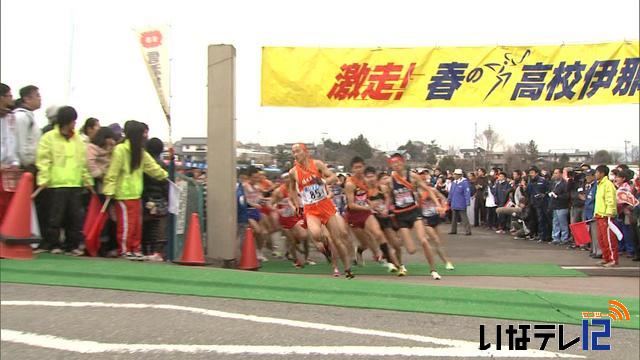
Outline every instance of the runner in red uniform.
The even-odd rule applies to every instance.
[[[289,244],[288,249],[289,253],[295,260],[296,267],[302,267],[308,260],[309,252],[307,232],[302,226],[303,218],[297,214],[297,210],[289,199],[289,193],[288,189],[290,176],[287,172],[283,177],[284,183],[274,190],[271,199],[272,204],[276,207],[277,212],[279,216],[279,223],[283,232],[287,239]],[[297,257],[297,243],[303,244],[304,250],[304,260]]]
[[[333,203],[328,197],[327,184],[331,185],[337,180],[336,175],[330,171],[322,161],[311,159],[304,144],[296,144],[291,147],[295,161],[295,166],[290,171],[290,185],[289,198],[296,208],[303,206],[308,229],[314,242],[321,252],[327,253],[322,240],[322,225],[326,226],[331,235],[329,239],[338,253],[343,264],[346,278],[353,278],[347,251],[345,244],[347,244],[347,229],[343,219],[339,216]],[[297,198],[299,192],[301,199]]]
[[[354,233],[365,232],[380,248],[386,261],[388,262],[390,271],[397,272],[400,265],[395,255],[389,251],[387,240],[378,222],[374,216],[368,200],[368,187],[365,182],[364,176],[365,164],[363,159],[359,157],[354,157],[351,162],[352,176],[348,178],[345,187],[345,193],[347,197],[347,217],[349,225],[353,228]],[[376,254],[375,249],[375,244],[371,244],[372,251]],[[361,255],[361,247],[357,250]],[[363,247],[368,244],[361,243]]]

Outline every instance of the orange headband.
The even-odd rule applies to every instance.
[[[297,143],[293,145],[292,144],[292,148],[297,145],[302,149],[304,153],[308,154],[308,150],[305,144],[303,143]]]

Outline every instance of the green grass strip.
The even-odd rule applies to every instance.
[[[438,265],[437,269],[442,275],[449,276],[496,276],[519,277],[587,277],[585,273],[572,269],[565,269],[555,264],[527,264],[505,263],[461,263],[455,265],[456,270],[452,271],[446,270],[443,264]],[[323,261],[313,266],[306,266],[301,269],[296,269],[290,261],[278,260],[263,263],[260,272],[284,273],[307,274],[331,274],[332,270],[331,265]],[[383,275],[387,274],[387,268],[377,263],[371,261],[362,266],[353,267],[359,275]],[[430,275],[430,270],[424,262],[423,264],[406,264],[410,276],[426,276]]]
[[[502,290],[422,285],[403,283],[401,279],[392,278],[388,281],[370,281],[323,278],[208,268],[100,259],[81,259],[61,256],[45,255],[33,261],[0,260],[0,281],[4,282],[67,286],[230,298],[337,306],[426,313],[447,314],[542,322],[580,324],[582,311],[599,311],[606,314],[610,297],[523,290]],[[612,322],[614,327],[640,329],[639,298],[619,298],[628,308],[633,320]]]

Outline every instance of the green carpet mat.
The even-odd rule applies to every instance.
[[[446,270],[443,264],[438,264],[437,269],[443,276],[497,276],[520,277],[586,277],[587,275],[577,270],[571,269],[564,269],[555,264],[532,264],[488,263],[462,263],[460,264],[455,264],[455,270],[452,271]],[[301,269],[295,268],[290,261],[278,260],[263,263],[260,272],[284,273],[307,274],[332,274],[332,269],[331,265],[323,261],[313,266],[306,266]],[[354,270],[357,274],[364,275],[383,275],[387,274],[387,268],[378,263],[372,262],[366,262],[364,266],[353,266]],[[430,270],[426,263],[420,264],[407,264],[408,276],[426,276],[430,275]]]
[[[581,311],[599,311],[607,313],[609,297],[522,290],[501,290],[407,284],[396,278],[392,278],[388,281],[370,281],[324,278],[206,268],[197,268],[166,264],[142,263],[118,260],[73,258],[64,256],[42,255],[35,261],[0,260],[0,281],[5,282],[84,287],[188,295],[260,300],[362,308],[428,313],[447,314],[543,322],[579,324],[581,320]],[[614,327],[640,329],[639,298],[619,298],[629,309],[632,320],[612,322]]]

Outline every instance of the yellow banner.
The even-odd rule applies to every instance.
[[[163,25],[162,26],[148,27],[136,30],[140,43],[140,47],[144,61],[156,90],[158,98],[169,125],[171,128],[170,113],[170,63],[168,49],[168,27]]]
[[[337,107],[435,107],[536,106],[603,104],[640,104],[640,41],[626,41],[612,43],[576,45],[468,47],[372,48],[328,48],[264,47],[262,57],[262,82],[261,101],[264,106]]]

